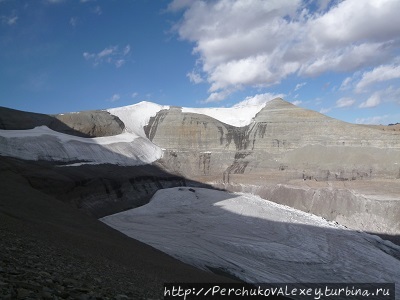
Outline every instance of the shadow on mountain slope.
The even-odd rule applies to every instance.
[[[87,215],[101,216],[145,204],[157,190],[167,187],[185,185],[190,186],[209,187],[168,173],[155,166],[124,167],[112,165],[85,165],[77,167],[59,167],[50,162],[34,162],[2,157],[0,161],[0,189],[2,193],[0,204],[0,221],[1,247],[5,250],[2,255],[2,270],[7,270],[1,281],[12,283],[12,275],[5,275],[15,273],[17,277],[23,273],[27,280],[35,282],[28,290],[39,290],[44,286],[53,291],[64,287],[64,293],[71,295],[93,292],[106,297],[118,294],[123,294],[134,299],[161,295],[162,285],[166,282],[228,282],[232,280],[192,268],[149,246],[127,237],[103,224],[96,219]],[[214,213],[227,213],[219,220],[225,220],[227,216],[235,218],[239,227],[244,223],[260,222],[267,228],[285,227],[288,233],[293,233],[284,239],[295,239],[301,247],[307,239],[307,234],[330,236],[329,244],[335,244],[335,238],[342,239],[345,233],[341,234],[339,229],[328,229],[299,224],[260,220],[250,216],[240,216],[215,206]],[[264,258],[259,261],[278,274],[284,274],[290,270],[279,268],[280,260]],[[270,255],[284,256],[286,250],[272,248],[276,243],[276,237],[272,234],[266,237],[265,248],[270,241]],[[140,196],[140,203],[123,205],[118,204],[119,199],[135,194]],[[105,209],[96,207],[96,198],[106,195],[110,206]],[[343,258],[336,252],[336,256],[326,257],[329,261],[340,262]],[[210,265],[210,270],[216,270],[229,275],[229,270],[216,268]],[[18,284],[10,285],[10,289],[18,294]],[[72,283],[65,283],[65,278],[74,278]],[[306,264],[305,270],[312,270],[313,265]],[[349,248],[349,252],[355,253],[356,249]],[[225,194],[232,198],[237,197],[232,194]],[[241,240],[241,244],[245,247],[246,241]],[[235,251],[235,247],[230,247],[229,251]],[[163,239],[170,238],[165,233]],[[382,255],[394,255],[382,252]],[[320,267],[315,263],[316,271]],[[372,239],[372,243],[380,244]],[[96,194],[90,199],[92,193]]]
[[[64,168],[55,167],[50,162],[30,162],[0,157],[0,188],[1,194],[0,209],[0,280],[4,283],[0,287],[0,298],[18,298],[22,293],[39,299],[43,293],[59,297],[69,297],[76,299],[80,295],[114,299],[117,294],[125,295],[132,299],[143,299],[160,297],[163,283],[168,282],[230,282],[234,280],[195,269],[147,245],[125,236],[88,215],[89,207],[83,212],[76,209],[77,205],[69,197],[73,198],[73,180],[81,181],[84,177],[90,190],[103,189],[98,185],[102,180],[101,175],[114,179],[134,177],[134,173],[139,170],[141,175],[146,174],[162,185],[154,172],[156,167],[141,169],[112,166],[88,166]],[[80,185],[74,194],[87,193],[85,185]],[[168,174],[162,174],[160,170],[158,174],[168,180]],[[154,193],[149,190],[147,197]]]
[[[134,238],[149,244],[171,255],[196,266],[202,266],[213,270],[221,269],[250,282],[338,282],[344,283],[359,282],[398,282],[400,275],[400,248],[377,237],[347,229],[326,222],[320,218],[271,203],[267,204],[262,199],[247,195],[230,194],[222,191],[211,191],[203,189],[183,187],[159,191],[148,205],[101,219],[107,224]]]
[[[86,111],[77,113],[73,113],[54,115],[49,115],[16,110],[4,107],[0,107],[0,129],[13,130],[21,130],[32,129],[38,126],[46,126],[55,131],[75,136],[90,138],[91,137],[95,137],[115,135],[121,133],[125,127],[122,121],[118,118],[104,111]]]
[[[98,218],[146,204],[157,190],[170,187],[190,185],[213,188],[209,185],[189,180],[183,177],[168,173],[155,164],[151,165],[127,166],[121,166],[110,164],[70,166],[56,165],[57,162],[39,161],[28,161],[7,157],[1,157],[0,171],[2,174],[15,173],[26,180],[30,187],[64,202],[68,203],[90,215]]]

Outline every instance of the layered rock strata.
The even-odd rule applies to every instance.
[[[64,114],[50,115],[20,111],[2,107],[0,107],[0,129],[13,130],[21,130],[32,129],[39,126],[46,126],[55,131],[71,135],[83,137],[99,137],[116,135],[122,133],[125,127],[123,123],[118,117],[114,116],[107,112],[98,110]]]
[[[174,172],[233,191],[247,191],[246,185],[257,186],[255,193],[265,198],[325,217],[330,220],[335,220],[352,228],[375,232],[400,233],[400,192],[395,187],[400,176],[400,133],[395,131],[383,131],[375,128],[342,122],[313,111],[302,109],[279,98],[271,101],[255,116],[252,123],[244,127],[235,127],[201,114],[183,113],[179,107],[160,111],[149,123],[145,130],[149,139],[164,150],[163,162]],[[345,189],[313,187],[302,188],[302,184],[291,184],[290,181],[320,182],[347,182],[372,181],[379,192],[379,198],[359,190],[357,195]],[[378,180],[386,180],[389,185],[388,190],[383,190]],[[394,196],[387,201],[386,196],[392,189]],[[278,187],[274,184],[287,184]]]

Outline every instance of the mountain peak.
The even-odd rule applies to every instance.
[[[270,109],[287,108],[291,107],[295,107],[295,105],[279,97],[278,97],[276,98],[275,98],[266,103],[266,105],[264,108]]]

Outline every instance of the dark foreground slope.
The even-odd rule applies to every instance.
[[[2,160],[0,160],[0,274],[0,299],[56,299],[86,299],[144,299],[161,298],[163,282],[213,282],[230,281],[228,279],[190,267],[151,247],[125,236],[69,205],[58,200],[51,196],[31,187],[30,183],[14,170],[4,166]]]

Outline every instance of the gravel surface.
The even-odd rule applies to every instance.
[[[139,290],[128,280],[120,277],[124,273],[129,274],[128,270],[119,270],[114,266],[101,263],[75,253],[63,251],[41,241],[23,237],[3,229],[0,232],[1,237],[0,246],[2,250],[0,257],[0,299],[79,299],[83,300],[96,299],[159,299],[158,294],[151,291],[146,294]],[[113,273],[119,271],[120,275]]]
[[[130,238],[107,226],[93,217],[87,215],[68,204],[62,202],[51,196],[33,188],[18,170],[4,166],[0,157],[0,299],[162,299],[163,285],[167,282],[232,282],[233,280],[194,268],[175,259],[145,244]]]

